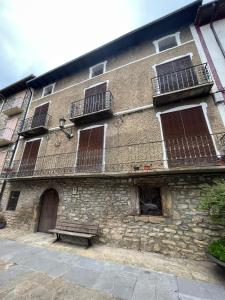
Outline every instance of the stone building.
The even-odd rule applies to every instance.
[[[192,30],[197,11],[202,1],[195,1],[190,5],[127,34],[97,49],[29,81],[28,86],[33,89],[33,95],[26,118],[19,132],[20,138],[15,158],[4,175],[7,181],[1,204],[10,226],[29,230],[46,232],[62,219],[75,220],[80,223],[93,223],[99,226],[98,242],[108,243],[117,246],[157,252],[175,256],[200,259],[205,257],[205,248],[211,238],[217,238],[225,229],[210,223],[206,214],[200,211],[198,207],[202,183],[212,183],[214,179],[224,178],[224,125],[217,106],[210,92],[214,83],[205,61],[201,60]]]
[[[18,137],[18,132],[20,124],[26,113],[29,103],[31,95],[30,89],[26,86],[26,82],[34,78],[34,76],[30,75],[0,90],[0,139],[0,172],[2,172],[5,162],[7,166],[11,161],[15,152],[19,135]],[[0,192],[2,189],[4,179],[0,179]]]

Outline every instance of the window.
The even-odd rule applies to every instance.
[[[106,62],[102,62],[104,63],[100,63],[90,68],[90,78],[92,78],[99,75],[104,73],[105,71],[106,66]]]
[[[179,35],[179,31],[178,33],[165,37],[153,42],[155,46],[156,50],[156,52],[159,52],[172,48],[181,44]]]
[[[7,206],[7,210],[15,211],[17,206],[18,201],[20,193],[20,191],[11,191],[9,199]]]
[[[46,85],[43,89],[43,92],[42,97],[52,94],[54,90],[54,85],[56,84],[52,83],[54,84],[51,84],[47,86]]]
[[[154,188],[150,186],[146,185],[142,186],[139,186],[138,190],[139,196],[139,200],[140,214],[143,215],[162,216],[162,206],[161,197],[160,188]]]

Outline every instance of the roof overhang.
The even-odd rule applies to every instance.
[[[199,7],[196,18],[195,23],[195,25],[200,26],[202,26],[218,20],[224,19],[225,17],[225,0],[221,0],[217,1],[214,1]]]
[[[27,88],[27,84],[26,83],[30,80],[31,80],[36,77],[32,74],[28,76],[6,87],[0,90],[0,95],[6,98],[21,91],[26,89]]]
[[[44,74],[39,76],[34,79],[29,81],[28,84],[30,87],[35,88],[42,87],[63,77],[79,71],[82,68],[89,67],[101,61],[126,49],[131,46],[143,41],[151,39],[156,39],[171,32],[183,26],[193,23],[195,19],[198,8],[202,4],[202,0],[198,0],[176,11],[139,28],[124,35],[102,46],[79,57],[56,68]]]

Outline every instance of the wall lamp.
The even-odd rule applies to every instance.
[[[68,137],[66,138],[71,139],[73,136],[72,132],[72,128],[65,129],[65,124],[66,120],[64,118],[60,118],[59,121],[59,126],[60,130],[64,132],[64,134]]]

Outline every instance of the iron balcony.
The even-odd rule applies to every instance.
[[[109,90],[104,92],[96,94],[93,95],[81,100],[73,102],[71,105],[70,114],[70,121],[71,121],[77,125],[81,125],[101,120],[111,117],[113,113],[112,108],[112,104],[113,98],[111,93]]]
[[[219,133],[217,134],[204,136],[180,137],[158,141],[149,141],[145,143],[140,143],[124,145],[119,145],[97,150],[90,150],[50,155],[46,156],[40,156],[31,160],[17,160],[10,166],[5,165],[2,172],[2,176],[7,178],[36,177],[78,176],[88,176],[94,174],[116,175],[127,174],[149,174],[153,172],[182,171],[190,170],[193,171],[216,169],[225,169],[225,133]]]
[[[32,117],[28,118],[21,122],[20,127],[18,134],[26,138],[29,137],[30,137],[43,134],[47,132],[48,132],[49,123],[51,119],[51,116],[48,114],[37,114],[39,115],[35,115]]]
[[[213,85],[213,81],[212,80],[206,63],[201,64],[174,72],[155,77],[151,79],[152,83],[153,95],[153,104],[156,106],[164,105],[173,102],[188,98],[206,95],[209,93]]]

